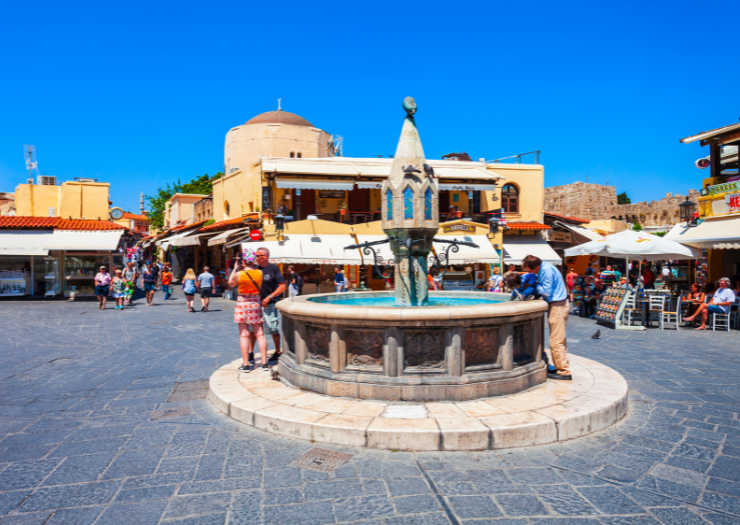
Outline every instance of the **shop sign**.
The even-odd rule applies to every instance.
[[[727,213],[733,213],[740,212],[740,193],[736,193],[730,194],[725,195],[725,202]]]
[[[740,191],[740,181],[734,181],[726,183],[710,186],[707,189],[708,193],[711,195],[729,192],[734,191]]]
[[[548,240],[552,242],[559,242],[572,243],[572,235],[570,232],[554,231],[548,231]]]
[[[476,227],[471,225],[457,224],[458,225],[443,226],[443,233],[462,232],[475,233]]]

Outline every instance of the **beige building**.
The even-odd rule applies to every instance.
[[[109,216],[109,184],[89,181],[68,181],[58,185],[46,185],[20,184],[16,189],[16,215],[21,216],[48,217],[61,217],[67,219],[84,219],[107,220]]]
[[[207,197],[207,195],[195,194],[187,194],[175,193],[166,204],[164,213],[165,225],[165,231],[175,227],[195,223],[195,211],[194,207],[197,202]]]

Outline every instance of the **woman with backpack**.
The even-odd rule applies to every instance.
[[[194,297],[196,290],[196,276],[194,270],[191,268],[189,268],[186,273],[182,284],[182,288],[186,298],[186,303],[188,312],[195,313],[195,310],[193,309]]]
[[[262,302],[260,295],[263,275],[261,270],[256,267],[255,262],[256,258],[255,253],[250,250],[245,250],[244,254],[238,253],[234,267],[227,284],[233,288],[237,288],[237,299],[234,314],[234,322],[239,326],[240,344],[243,364],[238,370],[246,373],[250,372],[249,363],[249,354],[255,339],[258,345],[262,362],[261,368],[264,372],[269,370],[267,354],[267,344],[263,328],[263,315]]]

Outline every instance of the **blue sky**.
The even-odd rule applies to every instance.
[[[0,22],[0,191],[11,191],[26,179],[21,145],[36,144],[40,170],[63,180],[86,176],[109,182],[114,205],[137,211],[139,193],[151,194],[166,183],[222,169],[225,132],[259,113],[276,109],[276,98],[283,98],[283,109],[297,113],[328,132],[344,136],[344,156],[392,155],[401,129],[403,96],[415,96],[420,110],[416,116],[427,157],[433,158],[464,149],[474,158],[491,159],[541,149],[547,187],[582,180],[612,184],[635,200],[648,200],[698,187],[706,173],[694,168],[694,160],[709,153],[706,148],[678,143],[680,138],[737,121],[740,112],[732,107],[740,69],[732,55],[737,3],[643,2],[460,2],[118,2],[27,2],[2,2]]]

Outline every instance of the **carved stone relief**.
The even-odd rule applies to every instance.
[[[284,349],[291,354],[295,356],[295,325],[292,319],[284,315],[282,319],[283,340],[285,341]]]
[[[424,370],[435,369],[443,369],[445,365],[445,337],[443,331],[410,331],[406,330],[404,334],[403,351],[405,368]]]
[[[307,349],[310,359],[328,364],[329,360],[329,352],[331,333],[329,327],[325,327],[312,325],[307,325]]]
[[[531,323],[519,324],[513,326],[513,357],[514,365],[519,366],[527,364],[534,361],[533,349],[531,333]]]
[[[499,353],[499,329],[496,327],[484,327],[480,328],[473,328],[465,330],[465,367],[487,365],[494,365],[498,363]]]
[[[383,364],[383,332],[378,330],[346,330],[346,344],[348,360],[348,365],[352,366],[365,367],[382,368]]]

